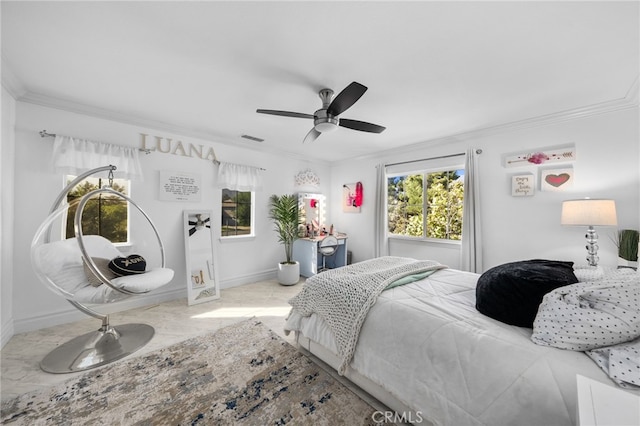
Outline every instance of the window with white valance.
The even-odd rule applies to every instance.
[[[221,232],[221,238],[226,239],[255,237],[255,192],[262,190],[261,169],[256,167],[230,163],[218,162],[217,186],[222,189]]]
[[[56,135],[53,148],[52,165],[54,171],[68,175],[79,175],[89,170],[109,165],[113,165],[117,167],[113,174],[116,178],[143,180],[142,170],[139,159],[139,150],[134,148],[92,141],[64,136]]]
[[[262,180],[260,175],[261,169],[257,167],[230,163],[221,162],[218,164],[217,185],[220,188],[226,188],[231,190],[244,191],[249,191],[253,192],[262,190]]]

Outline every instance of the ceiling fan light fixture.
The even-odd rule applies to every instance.
[[[326,109],[319,109],[314,114],[314,127],[317,131],[322,133],[334,131],[337,127],[339,122],[338,118],[334,117],[327,113]]]
[[[316,119],[314,122],[314,128],[318,131],[322,133],[330,132],[336,130],[339,121],[335,118],[327,117],[326,118]]]

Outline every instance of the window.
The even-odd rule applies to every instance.
[[[222,190],[222,210],[221,237],[253,236],[254,198],[254,192],[230,190],[226,188]]]
[[[99,235],[105,237],[113,243],[127,243],[129,235],[128,223],[129,221],[128,202],[121,198],[108,194],[102,193],[87,202],[83,211],[82,228],[84,235]],[[66,238],[71,238],[75,236],[74,229],[74,223],[77,204],[73,201],[78,201],[87,193],[102,187],[106,180],[101,178],[87,178],[70,191],[67,196],[67,201],[70,205],[66,222]],[[129,181],[125,179],[114,179],[112,188],[126,196],[129,192]],[[67,183],[71,182],[76,176],[67,176]]]
[[[439,171],[424,171],[405,174],[387,175],[387,181],[388,195],[387,199],[388,231],[390,235],[443,240],[461,240],[462,232],[462,220],[464,189],[464,169],[459,169]]]

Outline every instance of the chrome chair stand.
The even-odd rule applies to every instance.
[[[102,320],[102,325],[98,330],[76,337],[52,350],[40,363],[40,368],[46,372],[58,374],[77,372],[95,368],[123,358],[133,353],[147,344],[155,334],[154,328],[146,324],[126,324],[115,326],[109,325],[109,316],[100,314],[74,301],[68,301],[80,310],[92,316]]]
[[[318,249],[322,257],[323,264],[321,269],[317,272],[322,272],[331,269],[326,267],[326,258],[334,256],[337,250],[339,244],[337,238],[331,235],[324,238],[320,243]]]

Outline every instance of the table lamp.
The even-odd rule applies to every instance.
[[[561,222],[562,225],[578,226],[587,226],[588,228],[585,236],[587,241],[586,247],[588,254],[586,259],[590,266],[597,266],[599,258],[597,255],[598,247],[597,242],[599,238],[593,226],[616,226],[617,222],[616,209],[614,200],[600,199],[587,199],[569,200],[563,201],[562,207]]]

